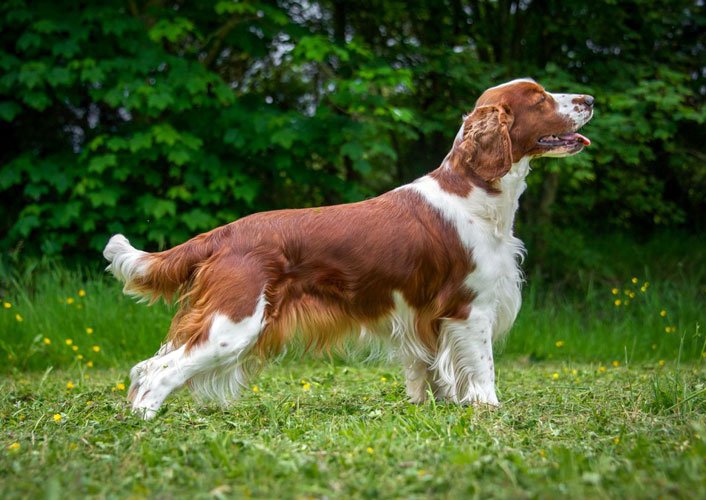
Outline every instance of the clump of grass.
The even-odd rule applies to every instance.
[[[706,385],[703,380],[695,381],[693,377],[686,374],[684,370],[691,370],[692,374],[697,373],[697,369],[689,366],[683,367],[681,361],[681,348],[683,344],[683,338],[680,347],[680,353],[676,361],[674,370],[657,373],[652,377],[652,386],[654,397],[647,406],[651,411],[671,413],[681,415],[706,410]]]
[[[618,359],[623,362],[668,359],[675,359],[680,351],[683,359],[694,361],[704,357],[704,338],[698,326],[705,318],[699,291],[699,280],[676,282],[653,280],[632,276],[619,283],[607,283],[599,287],[592,282],[588,283],[584,296],[543,293],[539,290],[541,284],[530,282],[525,292],[523,306],[508,342],[506,352],[529,355],[536,359],[568,359],[606,361]]]
[[[0,330],[4,333],[0,339],[0,351],[5,369],[28,370],[44,369],[50,366],[63,367],[81,366],[87,368],[114,366],[129,362],[140,356],[144,357],[155,351],[169,324],[171,313],[170,308],[161,303],[149,308],[136,303],[122,294],[119,284],[97,272],[69,270],[60,265],[49,269],[42,269],[11,280],[4,296],[0,298]]]

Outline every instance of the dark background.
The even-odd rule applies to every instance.
[[[517,77],[532,76],[552,92],[590,93],[596,97],[596,117],[582,130],[594,143],[586,152],[568,159],[536,161],[518,218],[517,232],[529,244],[529,271],[567,279],[578,270],[606,265],[598,257],[617,240],[627,253],[643,246],[686,255],[694,249],[673,244],[675,240],[698,241],[705,228],[706,162],[706,15],[703,1],[424,1],[221,2],[117,1],[4,1],[0,7],[0,172],[2,269],[7,270],[34,258],[54,256],[71,263],[101,266],[100,251],[111,233],[124,232],[136,246],[154,250],[179,243],[193,235],[255,211],[354,201],[373,196],[435,169],[448,150],[462,118],[485,88]]]

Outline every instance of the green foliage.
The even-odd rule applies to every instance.
[[[308,7],[290,0],[204,3],[119,1],[76,3],[12,0],[0,5],[0,124],[5,146],[0,152],[0,194],[5,201],[0,226],[0,247],[26,254],[64,254],[92,260],[112,232],[125,231],[136,243],[153,249],[181,242],[190,236],[258,210],[360,200],[435,169],[447,151],[462,116],[485,87],[506,79],[530,74],[551,89],[592,92],[597,98],[596,118],[585,130],[595,144],[576,158],[539,164],[523,203],[524,237],[546,247],[550,225],[595,230],[595,221],[643,233],[663,224],[703,228],[696,215],[706,208],[704,75],[702,68],[706,19],[703,7],[690,1],[580,2],[367,2],[358,6],[331,0]]]

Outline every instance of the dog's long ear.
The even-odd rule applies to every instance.
[[[502,177],[510,170],[512,163],[512,146],[509,134],[509,130],[513,122],[513,117],[509,108],[505,106],[482,106],[477,108],[465,118],[462,136],[457,139],[453,147],[452,158],[455,167],[466,173],[473,173],[486,182],[491,182]]]

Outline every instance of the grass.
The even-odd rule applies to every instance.
[[[230,409],[196,405],[185,392],[170,400],[157,420],[146,423],[129,414],[124,398],[125,370],[75,370],[23,373],[0,381],[0,415],[2,419],[1,479],[5,498],[88,496],[105,497],[147,496],[200,498],[253,496],[274,498],[319,497],[555,497],[704,497],[706,493],[706,434],[704,385],[706,373],[703,367],[641,366],[599,368],[598,364],[532,363],[507,357],[498,366],[502,407],[496,410],[430,403],[418,406],[405,403],[403,383],[398,370],[389,366],[326,361],[286,362],[268,367],[243,398]]]
[[[530,278],[524,292],[523,307],[506,344],[498,348],[507,355],[528,356],[535,360],[584,361],[608,364],[614,361],[656,363],[661,359],[702,360],[705,354],[706,340],[700,326],[706,321],[704,270],[697,274],[677,273],[653,277],[648,269],[637,275],[627,274],[622,278],[597,280],[591,277],[581,278],[580,286],[570,291],[546,291],[543,281]],[[121,294],[119,283],[99,273],[70,271],[61,267],[54,267],[11,279],[0,297],[3,306],[0,311],[0,359],[7,360],[0,370],[43,370],[49,367],[67,367],[92,361],[97,368],[126,366],[153,354],[167,330],[175,308],[160,303],[148,308]]]
[[[198,405],[184,392],[169,400],[157,420],[146,423],[130,415],[125,400],[129,366],[154,353],[168,327],[174,309],[161,303],[149,308],[123,297],[118,284],[97,271],[81,272],[54,265],[26,266],[0,281],[0,485],[4,498],[88,496],[99,497],[429,497],[699,497],[706,497],[706,362],[703,334],[706,270],[662,245],[662,261],[646,247],[639,248],[646,260],[660,263],[651,268],[624,255],[610,265],[596,264],[604,273],[580,271],[571,286],[552,290],[544,280],[529,277],[521,313],[505,345],[498,348],[498,392],[503,405],[497,411],[433,403],[416,406],[406,403],[400,368],[377,360],[366,364],[355,359],[287,357],[267,368],[235,405],[228,409]]]

